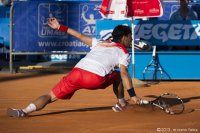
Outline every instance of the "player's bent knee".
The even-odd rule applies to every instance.
[[[58,99],[52,91],[51,91],[49,95],[50,95],[51,99],[51,102],[53,102],[57,100]]]

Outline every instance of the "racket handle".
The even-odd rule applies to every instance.
[[[156,55],[156,46],[151,46],[153,47],[153,51],[152,56],[155,57]]]
[[[146,100],[141,99],[139,104],[141,105],[150,104],[150,102]]]

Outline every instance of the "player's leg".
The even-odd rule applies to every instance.
[[[28,114],[32,112],[41,110],[42,109],[48,104],[57,100],[56,96],[51,92],[49,94],[43,95],[39,97],[34,101],[28,105],[25,109],[23,109],[24,112]]]
[[[124,102],[125,101],[124,98],[124,89],[123,84],[121,78],[122,77],[118,77],[114,82],[113,85],[113,89],[115,96],[116,94],[117,100],[118,98],[120,103],[120,101]]]
[[[34,101],[27,106],[26,108],[22,109],[18,109],[8,108],[7,113],[8,116],[15,117],[24,117],[33,112],[36,111],[43,109],[46,105],[57,100],[56,96],[51,92],[49,94],[43,95],[39,97]]]
[[[70,73],[63,77],[53,88],[49,94],[43,95],[38,98],[27,106],[26,108],[22,109],[16,109],[8,108],[7,112],[8,116],[17,117],[24,117],[33,112],[36,111],[43,109],[46,105],[55,101],[58,99],[70,99],[73,95],[78,89],[77,90],[79,84],[78,80],[76,78],[80,79],[80,75],[76,75],[79,74],[79,70],[77,73],[76,69],[73,69]]]
[[[124,87],[122,83],[121,77],[117,78],[113,84],[113,90],[115,94],[117,99],[118,99],[117,103],[112,107],[113,111],[118,112],[119,112],[125,109],[128,104],[124,98]]]

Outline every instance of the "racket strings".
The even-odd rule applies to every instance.
[[[154,100],[153,101],[149,101],[149,104],[152,105],[152,108],[159,109],[160,109],[169,114],[173,114],[172,115],[176,114],[180,114],[184,111],[185,107],[184,109],[184,104],[181,98],[179,98],[176,94],[170,93],[165,93],[161,95]]]
[[[151,65],[147,67],[146,67],[144,71],[143,72],[143,76],[144,80],[158,80],[158,81],[162,79],[163,72],[161,68],[157,67],[157,65]]]
[[[172,114],[178,114],[183,112],[184,108],[184,106],[182,100],[178,97],[174,95],[163,95],[161,98],[163,102],[163,107],[166,112]]]
[[[147,65],[143,71],[143,76],[144,80],[158,81],[162,80],[163,71],[157,59],[155,58],[156,59],[152,59],[148,66]]]
[[[155,106],[156,106],[164,110],[166,107],[166,105],[164,101],[159,97],[160,98],[158,98],[153,102]]]

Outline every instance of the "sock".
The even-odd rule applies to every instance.
[[[120,98],[119,100],[118,98],[119,103],[123,106],[127,105],[126,104],[125,99],[124,98]]]
[[[21,110],[27,114],[28,114],[32,112],[36,111],[36,106],[32,103],[30,104],[25,108],[26,109]]]

